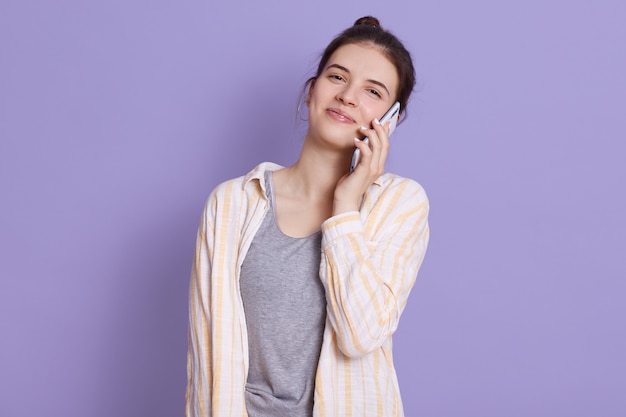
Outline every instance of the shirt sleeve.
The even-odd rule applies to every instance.
[[[429,238],[428,216],[429,204],[424,190],[415,181],[405,180],[402,184],[387,188],[366,213],[348,212],[330,218],[323,224],[322,257],[320,276],[326,292],[328,317],[337,337],[339,348],[345,355],[355,357],[364,355],[381,346],[395,331],[424,256]]]
[[[187,368],[188,381],[186,393],[186,403],[185,412],[186,417],[207,417],[212,415],[211,408],[211,386],[213,378],[213,373],[211,357],[211,311],[210,307],[211,293],[211,283],[210,274],[211,269],[210,252],[213,245],[212,241],[214,234],[211,230],[211,226],[208,214],[210,204],[206,204],[198,230],[195,253],[193,262],[189,292],[189,316],[188,339]]]

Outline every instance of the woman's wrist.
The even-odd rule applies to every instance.
[[[333,206],[333,216],[344,213],[354,211],[359,211],[360,207],[360,198],[358,202],[354,200],[350,199],[346,200],[347,199],[334,199]]]

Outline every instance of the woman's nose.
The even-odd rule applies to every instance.
[[[348,106],[356,106],[357,104],[356,93],[353,89],[348,86],[345,87],[347,88],[344,88],[338,93],[337,98],[339,101]]]

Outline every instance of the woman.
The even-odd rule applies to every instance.
[[[428,201],[422,188],[412,180],[383,172],[389,147],[388,124],[382,125],[377,119],[397,100],[404,110],[416,80],[411,57],[395,36],[381,28],[377,19],[365,16],[334,39],[322,54],[316,75],[309,80],[305,103],[308,108],[308,127],[300,156],[294,164],[286,168],[264,162],[247,175],[221,184],[211,193],[201,219],[191,280],[187,404],[187,416],[403,416],[403,410],[392,358],[392,338],[425,252],[428,240]],[[361,151],[361,160],[352,173],[348,172],[355,147]]]

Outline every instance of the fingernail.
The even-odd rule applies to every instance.
[[[377,119],[374,119],[374,123],[380,125],[381,124],[379,120],[380,119],[375,118]]]
[[[365,126],[361,126],[360,130],[361,129],[362,130],[366,130],[369,129]]]
[[[354,139],[355,142],[359,142],[362,140],[356,137]]]

